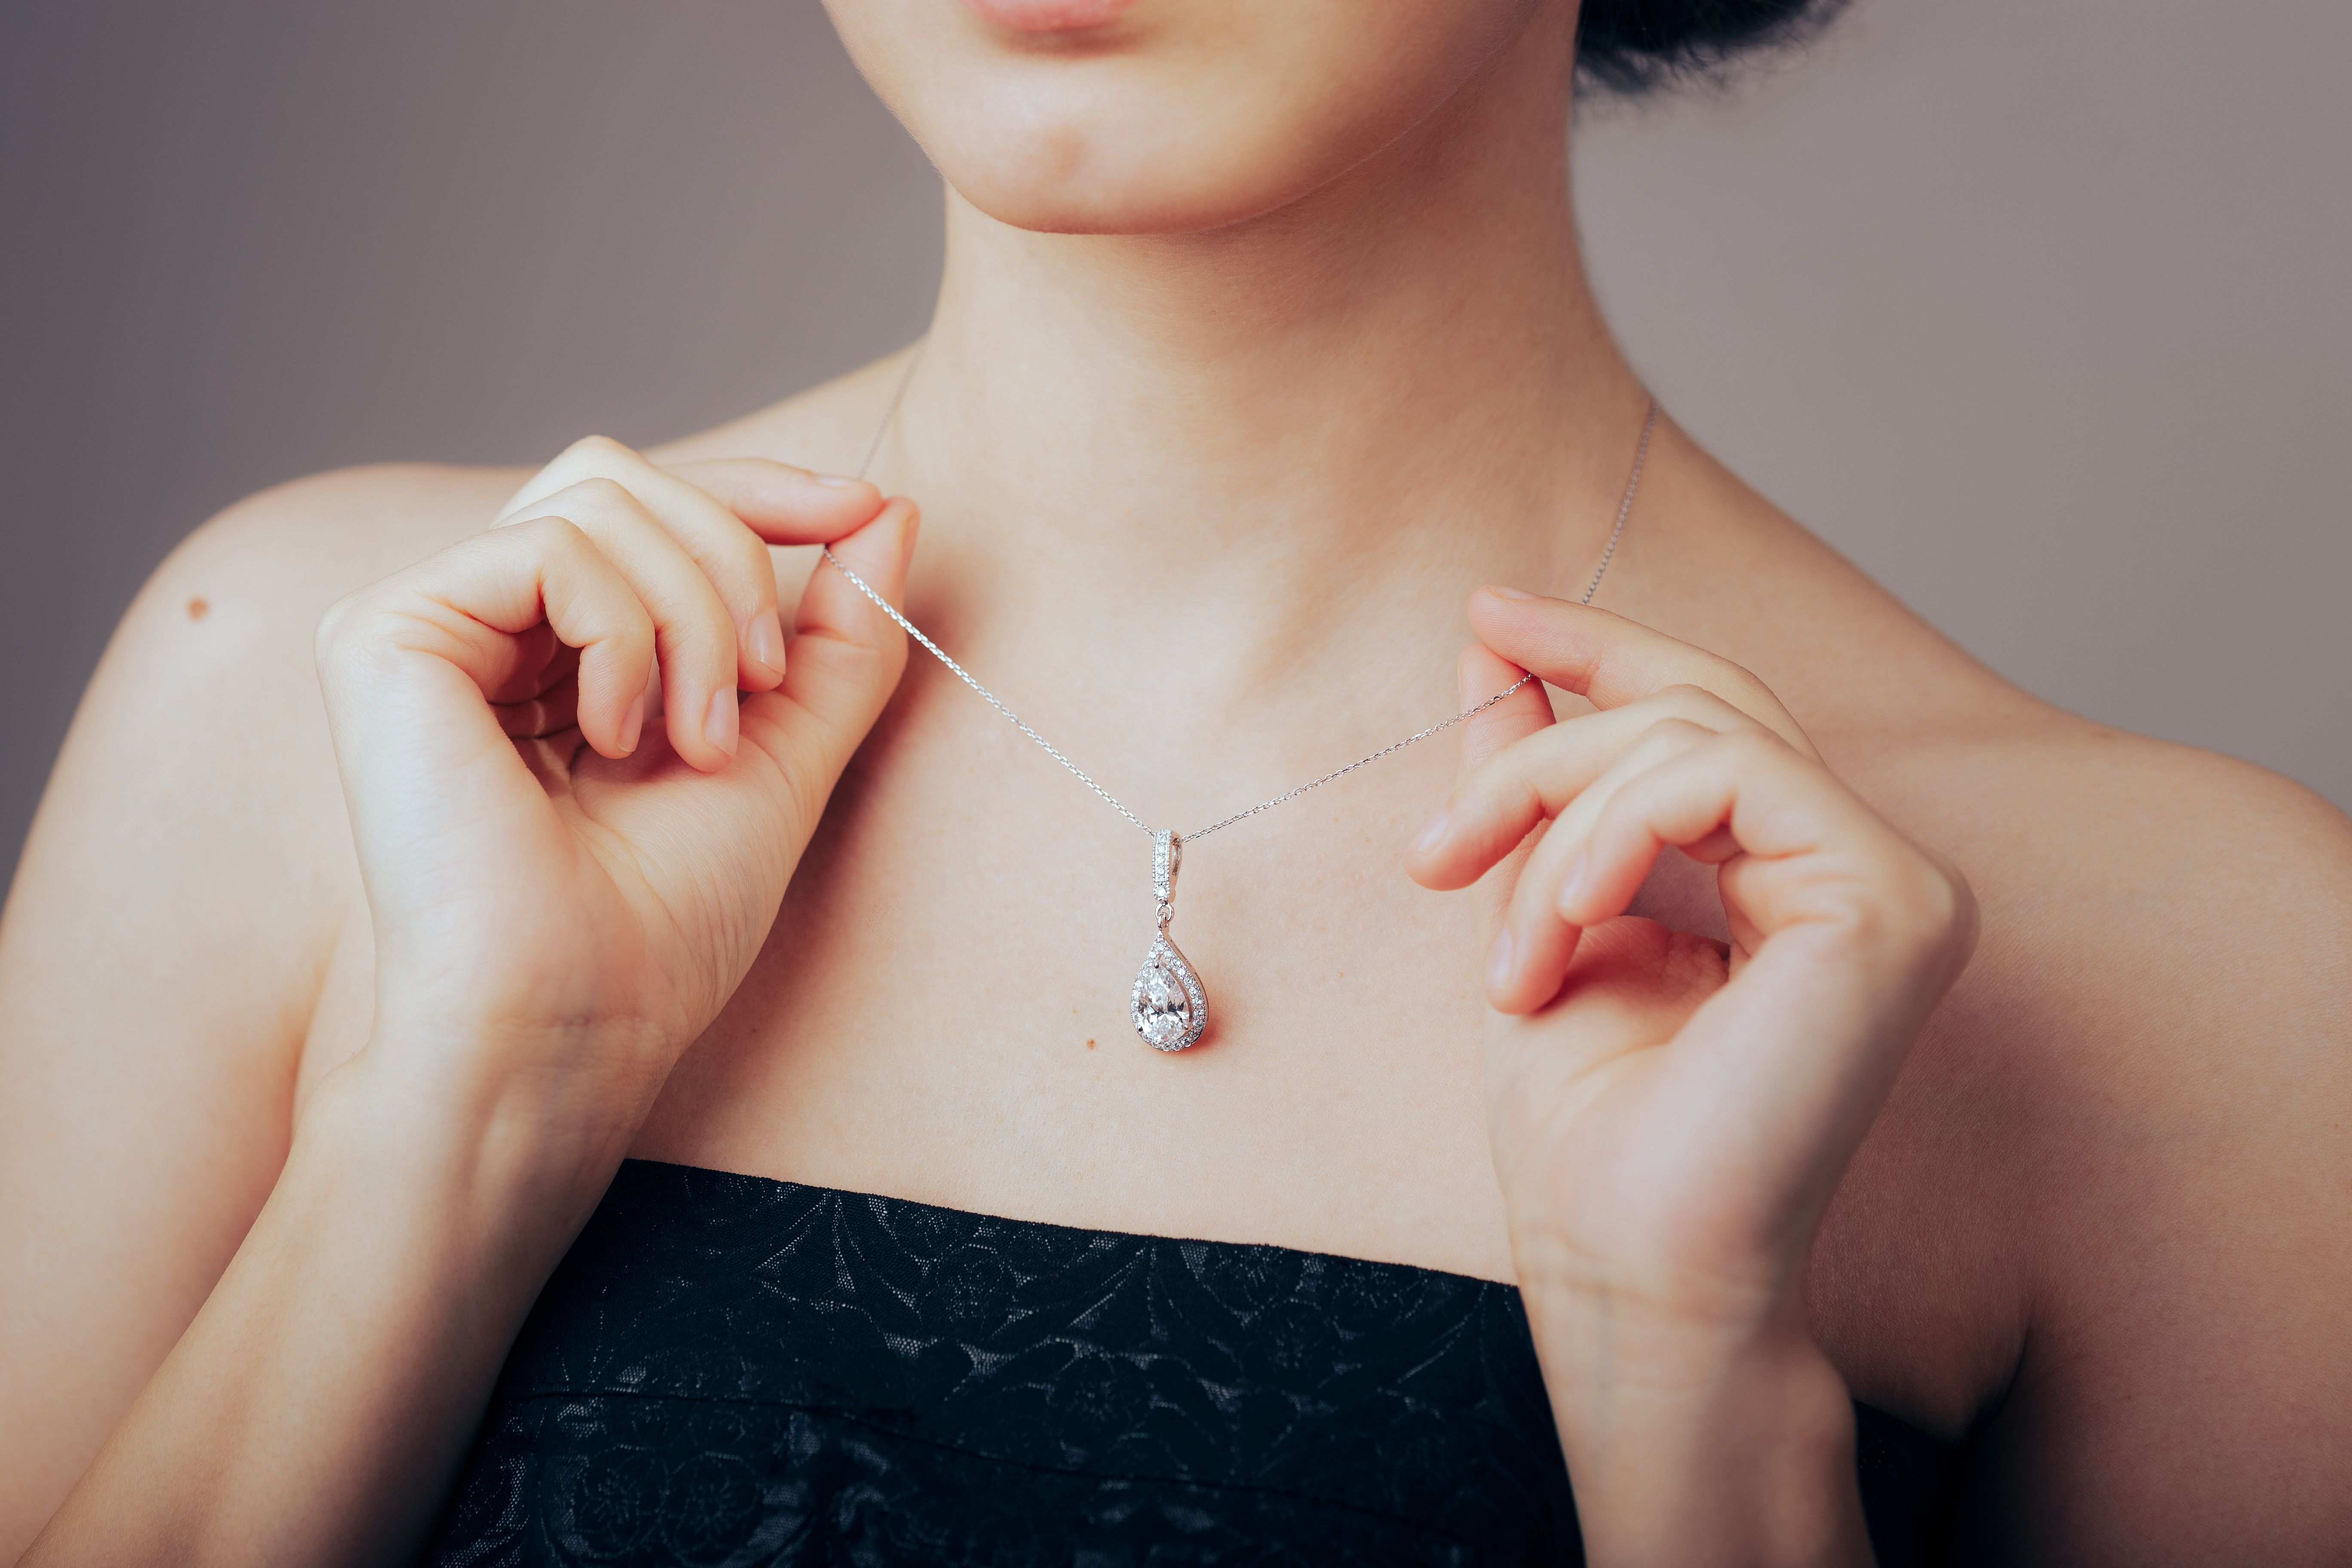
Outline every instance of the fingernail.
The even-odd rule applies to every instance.
[[[736,691],[732,687],[722,686],[712,693],[704,725],[706,739],[712,746],[731,757],[736,752],[738,738],[738,710]]]
[[[1591,866],[1586,855],[1580,850],[1569,866],[1556,897],[1555,907],[1564,914],[1578,907],[1591,878]]]
[[[820,485],[836,489],[856,487],[866,482],[857,478],[827,474],[815,474],[811,477]]]
[[[1489,584],[1486,591],[1498,596],[1515,600],[1531,600],[1540,596],[1515,587],[1496,584]]]
[[[747,632],[747,647],[751,660],[771,675],[781,677],[785,666],[784,647],[779,613],[772,610],[762,613],[754,619]]]
[[[1513,942],[1507,926],[1498,933],[1491,952],[1487,968],[1486,984],[1490,992],[1503,990],[1512,977]]]
[[[647,707],[647,692],[641,689],[624,719],[619,742],[623,755],[633,753],[638,743]]]
[[[1434,848],[1445,836],[1448,819],[1446,812],[1442,808],[1430,818],[1412,843],[1411,849],[1412,853],[1424,853]]]

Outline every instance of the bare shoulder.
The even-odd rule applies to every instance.
[[[2284,1040],[2346,1026],[2341,1002],[2352,975],[2352,819],[2312,790],[2250,763],[2122,731],[2034,705],[1990,731],[1975,726],[1915,742],[1879,771],[1887,805],[1917,837],[1959,859],[1987,910],[1985,939],[1973,971],[1980,986],[2074,1019],[2058,1069],[2155,1072],[2182,1066],[2253,1030]],[[2083,1055],[2092,1041],[2129,1046],[2120,1061]]]
[[[164,573],[216,565],[233,567],[263,594],[292,603],[341,591],[391,572],[488,525],[500,502],[534,470],[529,466],[467,466],[418,462],[388,462],[341,468],[288,479],[244,498],[198,526],[164,563]]]
[[[310,709],[310,634],[321,612],[344,593],[393,573],[487,526],[505,501],[537,470],[537,465],[475,466],[397,462],[344,468],[294,479],[248,496],[204,523],[164,562],[126,619],[123,636],[211,648],[258,679],[257,700],[286,694],[278,678],[292,668],[304,694],[296,706]],[[658,464],[723,456],[761,455],[820,469],[856,466],[912,349],[903,351],[721,425],[642,447]]]
[[[162,563],[125,616],[85,703],[84,723],[193,749],[183,782],[250,799],[278,795],[277,783],[316,799],[320,776],[333,777],[312,660],[312,637],[322,611],[343,594],[391,574],[484,527],[530,469],[390,462],[341,468],[290,479],[247,497],[202,523]],[[209,735],[174,732],[191,707],[208,710]]]
[[[1988,1109],[1993,1153],[2032,1194],[2047,1283],[2090,1265],[2116,1237],[2117,1205],[2179,1239],[2194,1235],[2230,1181],[2333,1169],[2329,1180],[2352,1181],[2344,1131],[2352,1121],[2352,819],[2310,789],[2248,763],[2051,713],[1998,733],[1919,747],[1903,766],[1915,776],[1903,811],[1916,835],[1956,858],[1970,879],[1984,915],[1979,954],[1918,1057],[1919,1079]],[[2292,1219],[2258,1206],[2230,1220],[2242,1237]],[[2352,1243],[2352,1205],[2338,1202],[2339,1237]]]
[[[228,963],[270,1004],[299,1007],[299,975],[314,968],[339,902],[352,887],[341,805],[312,663],[312,635],[322,610],[336,598],[483,526],[524,470],[389,463],[335,470],[286,481],[239,500],[194,529],[159,565],[122,618],[83,700],[32,831],[11,902],[10,946],[58,944],[69,973],[117,940],[135,942],[141,973],[185,962],[194,976]],[[81,929],[83,912],[116,932],[100,942]]]
[[[2352,820],[2314,792],[2252,764],[2109,729],[2035,705],[1916,743],[1874,771],[1868,791],[1915,836],[1954,856],[1976,887],[1985,921],[1977,960],[1914,1054],[1843,1221],[1847,1310],[1866,1313],[1872,1279],[1927,1279],[1978,1319],[1973,1379],[1985,1434],[1985,1518],[2017,1521],[2025,1533],[1982,1543],[1994,1561],[2323,1562],[2352,1534],[2352,1499],[2336,1483],[2352,1461],[2352,1364],[2341,1354],[2352,1268]],[[1932,1308],[1909,1311],[1922,1336],[1958,1332]]]
[[[263,767],[227,769],[257,782],[287,759],[263,748],[324,730],[311,721],[318,705],[310,639],[320,615],[335,598],[481,528],[529,470],[394,462],[331,470],[282,482],[236,501],[195,528],[159,565],[122,618],[83,705],[67,753],[108,736],[121,744],[195,745],[197,757],[249,755]],[[181,782],[201,785],[206,774],[191,772]]]

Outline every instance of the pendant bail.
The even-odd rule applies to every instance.
[[[1153,893],[1161,909],[1161,924],[1171,919],[1174,889],[1182,853],[1182,839],[1170,829],[1154,832],[1153,868]]]

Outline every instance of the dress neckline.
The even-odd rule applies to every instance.
[[[1341,1264],[1352,1268],[1391,1269],[1420,1278],[1455,1282],[1519,1296],[1517,1283],[1431,1266],[1291,1246],[1276,1242],[1244,1241],[1069,1224],[952,1206],[898,1195],[681,1163],[629,1157],[623,1163],[645,1168],[647,1173],[667,1172],[688,1180],[699,1177],[758,1183],[775,1188],[793,1189],[870,1205],[879,1204],[969,1221],[1022,1227],[1033,1234],[1052,1233],[1072,1237],[1097,1237],[1122,1241],[1248,1250],[1265,1255]]]

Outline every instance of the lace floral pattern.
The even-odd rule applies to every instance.
[[[1074,1564],[1573,1563],[1580,1556],[1567,1481],[1517,1292],[1465,1276],[1280,1248],[1080,1230],[709,1171],[630,1161],[546,1288],[513,1350],[426,1560],[436,1564]]]

